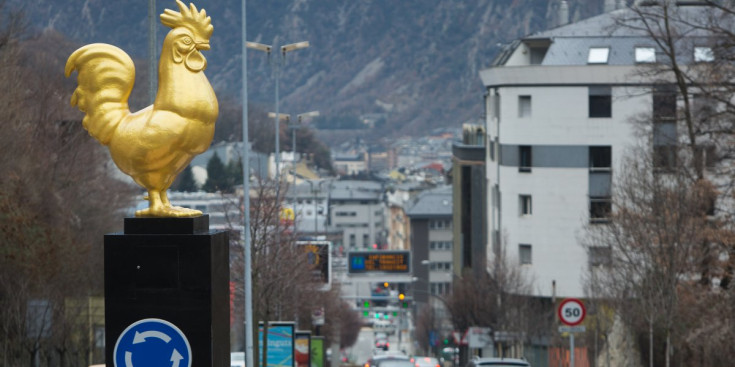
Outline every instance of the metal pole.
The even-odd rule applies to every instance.
[[[314,184],[309,181],[311,183],[313,195],[314,195],[314,215],[315,217],[314,222],[315,220],[314,229],[314,238],[316,239],[318,231],[318,217],[317,212],[318,214],[317,207],[317,198],[316,191],[314,188]]]
[[[275,230],[275,245],[278,246],[280,245],[280,196],[280,142],[279,138],[280,132],[279,120],[280,116],[279,111],[279,90],[280,64],[283,59],[283,55],[280,59],[274,60],[275,86],[275,181],[276,185],[275,200],[276,215]],[[274,42],[273,49],[278,50],[277,42]]]
[[[252,296],[251,251],[250,234],[249,229],[250,225],[249,178],[249,146],[248,113],[247,74],[246,19],[246,0],[242,0],[241,20],[242,28],[242,123],[243,158],[242,160],[243,170],[243,221],[242,240],[244,251],[244,284],[245,340],[245,352],[247,367],[254,367],[254,358],[252,306]]]
[[[149,0],[148,19],[149,17],[149,36],[148,40],[149,56],[149,99],[151,104],[153,104],[156,96],[157,74],[157,62],[155,46],[156,44],[156,19],[155,15],[156,9],[156,0]]]
[[[574,339],[574,333],[572,332],[569,333],[570,337],[570,367],[574,367],[575,363],[574,348],[575,350]]]

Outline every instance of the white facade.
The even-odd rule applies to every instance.
[[[603,15],[526,38],[508,47],[491,68],[481,71],[480,75],[487,90],[486,100],[488,223],[488,256],[493,257],[501,244],[512,263],[519,264],[533,284],[534,294],[541,296],[584,297],[583,279],[589,264],[587,253],[581,243],[587,225],[604,225],[604,220],[597,209],[609,210],[612,177],[619,169],[625,153],[636,141],[637,128],[632,121],[637,117],[650,116],[652,105],[651,89],[638,74],[634,55],[636,46],[652,45],[652,41],[640,36],[611,37],[605,27],[613,15]],[[609,48],[603,63],[590,63],[590,48]],[[598,158],[609,163],[600,168]],[[612,105],[606,110],[606,100]]]

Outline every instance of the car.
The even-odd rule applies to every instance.
[[[437,358],[425,356],[414,356],[410,361],[414,363],[414,367],[441,367],[439,360]]]
[[[510,358],[494,358],[477,358],[471,361],[467,365],[467,367],[531,367],[528,361],[522,359]]]
[[[379,339],[375,339],[375,348],[381,349],[385,351],[387,351],[389,348],[389,343],[387,339],[383,338]]]
[[[413,365],[410,361],[402,360],[387,360],[389,361],[385,361],[380,364],[380,367],[413,367]]]
[[[410,361],[409,357],[404,354],[392,353],[385,353],[387,354],[374,355],[365,363],[364,367],[385,367],[381,364],[390,361],[405,361],[409,363],[411,367],[414,365]]]

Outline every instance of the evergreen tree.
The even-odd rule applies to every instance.
[[[231,185],[228,185],[228,176],[226,172],[226,169],[222,161],[216,153],[216,151],[207,164],[207,172],[208,176],[203,188],[204,191],[209,192],[213,192],[220,191],[227,192],[231,190]]]
[[[237,185],[241,185],[243,182],[243,178],[242,159],[241,157],[236,161],[232,160],[227,164],[226,171],[228,178],[228,183],[231,188]]]
[[[198,190],[198,187],[194,179],[194,178],[191,166],[189,164],[176,180],[172,186],[173,189],[177,191],[188,192],[194,192]]]

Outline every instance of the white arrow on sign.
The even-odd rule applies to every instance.
[[[184,357],[174,348],[172,355],[170,360],[173,362],[172,365],[172,367],[179,367],[180,362]]]
[[[145,338],[157,338],[162,340],[166,343],[170,343],[171,337],[164,333],[157,331],[146,331],[141,333],[136,331],[133,340],[133,344],[138,344],[146,341]]]

